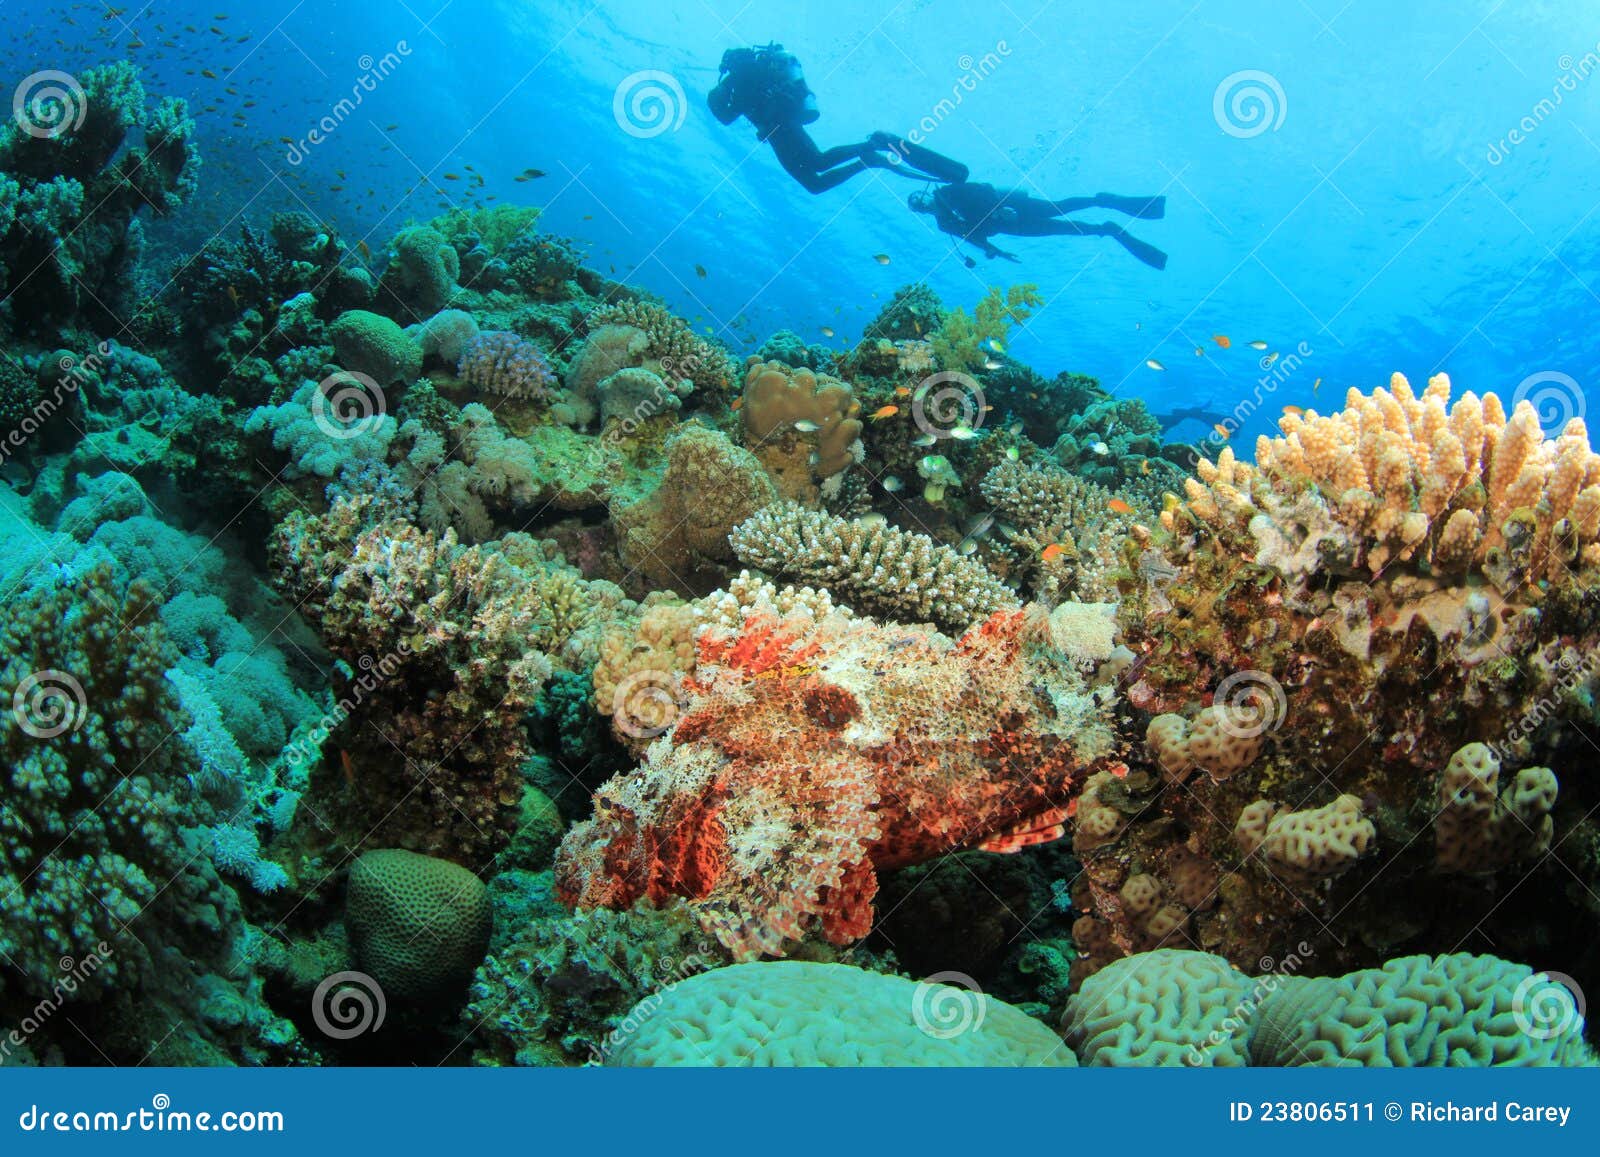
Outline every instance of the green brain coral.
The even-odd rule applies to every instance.
[[[733,965],[691,977],[642,1002],[620,1023],[608,1062],[626,1066],[689,1067],[1074,1066],[1074,1057],[1054,1033],[1019,1010],[983,994],[948,985],[916,982],[840,964],[779,961]]]
[[[1294,979],[1262,1006],[1252,1033],[1252,1064],[1276,1066],[1389,1067],[1579,1066],[1595,1063],[1583,1036],[1582,1008],[1565,985],[1541,972],[1491,956],[1460,953],[1443,956],[1408,956],[1338,978]]]

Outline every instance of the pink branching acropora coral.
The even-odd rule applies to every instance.
[[[858,939],[871,929],[878,870],[918,863],[962,847],[1010,851],[1061,836],[1070,798],[1112,745],[1078,666],[1053,645],[1048,617],[1038,609],[999,612],[954,641],[931,630],[760,604],[699,632],[695,670],[682,685],[683,714],[650,748],[641,770],[611,779],[596,794],[594,818],[572,829],[557,856],[557,893],[568,906],[626,908],[638,901],[684,897],[702,924],[740,959],[783,952],[784,943],[816,930],[835,944]]]
[[[463,352],[458,365],[458,374],[464,380],[485,390],[508,397],[535,400],[547,400],[555,383],[555,375],[541,350],[531,342],[510,331],[485,331],[473,338]]]

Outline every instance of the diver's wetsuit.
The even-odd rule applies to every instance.
[[[976,245],[990,257],[1013,257],[989,242],[993,235],[1041,236],[1052,235],[1103,236],[1114,238],[1137,259],[1157,269],[1165,268],[1167,255],[1134,237],[1113,222],[1087,223],[1060,219],[1061,215],[1089,208],[1105,208],[1148,220],[1164,217],[1165,197],[1130,198],[1106,194],[1053,201],[1032,197],[1016,190],[1001,192],[990,184],[961,182],[941,186],[931,191],[929,208],[941,230]]]
[[[760,138],[770,144],[782,167],[813,195],[833,188],[870,167],[884,168],[918,180],[965,181],[968,168],[939,154],[886,133],[875,132],[863,142],[820,149],[804,126],[819,119],[814,97],[805,82],[796,58],[774,43],[759,49],[734,49],[724,53],[718,83],[708,95],[708,104],[721,123],[730,124],[743,115],[756,127]]]

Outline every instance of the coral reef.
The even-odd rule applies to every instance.
[[[195,125],[183,100],[170,97],[150,106],[136,66],[122,61],[85,70],[77,82],[81,91],[24,107],[26,82],[16,90],[17,114],[0,127],[0,290],[15,290],[25,278],[27,293],[7,292],[4,309],[12,328],[30,333],[83,317],[97,329],[112,332],[137,311],[129,273],[142,247],[141,210],[163,216],[180,206],[196,189],[199,154],[194,141]],[[124,143],[137,126],[141,144]]]
[[[341,500],[322,519],[292,513],[275,542],[280,580],[346,667],[334,682],[341,704],[351,704],[337,736],[347,774],[363,786],[346,794],[365,839],[477,863],[503,846],[513,829],[522,790],[517,769],[528,748],[522,715],[533,707],[543,684],[612,594],[548,559],[543,547],[523,534],[476,546],[461,546],[451,530],[439,536],[399,521],[362,525],[370,500]]]
[[[1218,881],[1206,905],[1173,931],[1171,942],[1200,944],[1243,967],[1283,943],[1308,942],[1346,969],[1375,965],[1398,948],[1452,947],[1477,930],[1514,944],[1583,934],[1549,915],[1559,889],[1533,889],[1528,899],[1482,911],[1467,880],[1499,890],[1496,875],[1580,872],[1588,825],[1580,811],[1563,841],[1558,776],[1537,759],[1578,706],[1566,690],[1600,636],[1600,609],[1591,598],[1593,541],[1583,498],[1600,466],[1579,426],[1541,443],[1533,410],[1521,406],[1508,418],[1496,398],[1467,396],[1448,409],[1449,382],[1436,377],[1420,398],[1397,376],[1388,390],[1350,394],[1340,415],[1286,415],[1283,438],[1261,440],[1254,467],[1223,451],[1161,514],[1161,530],[1145,548],[1160,588],[1129,586],[1121,611],[1124,640],[1138,654],[1127,689],[1132,705],[1158,714],[1146,727],[1148,762],[1078,807],[1095,942],[1076,970],[1080,977],[1148,941],[1142,918],[1119,895],[1136,870],[1164,879],[1198,857]]]
[[[778,492],[754,455],[735,445],[721,432],[691,423],[676,430],[665,443],[666,468],[659,485],[648,495],[633,503],[614,503],[611,509],[621,562],[660,589],[675,589],[685,593],[704,592],[708,585],[696,579],[711,565],[733,563],[738,547],[730,543],[730,532],[776,501]],[[718,570],[712,587],[722,578]]]
[[[554,376],[548,361],[536,345],[512,333],[501,331],[483,331],[467,342],[459,355],[458,374],[466,383],[500,396],[519,399],[544,400],[549,399]]]

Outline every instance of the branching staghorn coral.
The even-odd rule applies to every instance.
[[[1015,594],[979,564],[921,534],[806,510],[796,504],[778,504],[763,510],[734,529],[728,540],[741,561],[776,576],[821,586],[861,611],[901,620],[934,622],[961,631],[993,612],[1018,606]]]

